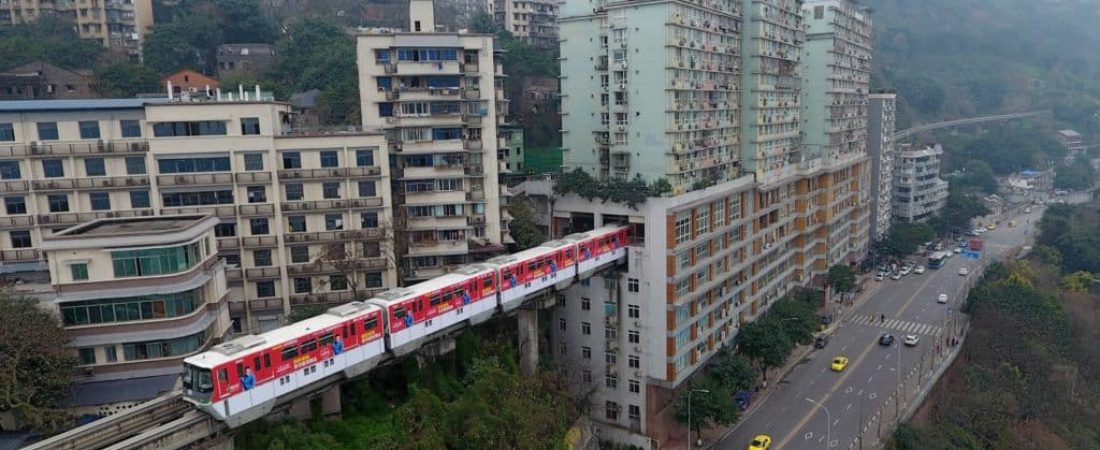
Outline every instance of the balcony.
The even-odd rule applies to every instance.
[[[466,239],[445,241],[434,240],[428,241],[414,241],[409,243],[409,256],[426,256],[444,254],[463,254],[467,252],[469,248]]]
[[[242,216],[269,216],[274,215],[275,211],[274,203],[258,203],[256,204],[245,204],[237,206],[238,214]]]
[[[404,178],[419,179],[430,179],[444,177],[459,177],[463,175],[463,164],[460,162],[451,162],[453,163],[442,164],[426,167],[408,167],[404,168]]]
[[[26,145],[0,146],[0,157],[20,157],[24,156],[39,157],[95,154],[116,153],[144,153],[149,151],[148,141],[143,140],[111,142],[102,141],[83,143],[37,143]]]
[[[468,191],[465,195],[466,201],[471,202],[479,202],[485,200],[485,195],[483,190],[475,190],[473,191]]]
[[[278,244],[277,238],[273,236],[249,236],[241,238],[241,245],[245,248],[257,248],[276,247]]]
[[[479,151],[483,150],[483,144],[481,140],[463,140],[463,149],[473,151]]]
[[[261,268],[254,268],[244,269],[245,277],[251,280],[258,279],[263,279],[280,278],[281,276],[279,268],[275,267],[263,267]]]
[[[239,268],[226,268],[226,276],[228,281],[241,281],[243,278],[243,269]],[[237,301],[232,303],[238,303]]]
[[[104,218],[115,218],[138,217],[153,216],[153,210],[150,209],[146,210],[133,210],[92,212],[80,213],[56,213],[37,215],[37,221],[38,225],[69,225],[81,223]]]
[[[238,183],[261,183],[270,182],[272,178],[271,172],[239,172],[234,174],[235,178]]]
[[[21,192],[29,190],[29,183],[26,181],[0,181],[0,192]]]
[[[463,123],[468,126],[482,126],[482,116],[477,115],[466,114],[462,116]]]
[[[465,216],[444,216],[440,217],[434,216],[410,216],[407,220],[407,225],[410,230],[428,230],[465,228],[467,225],[467,220]]]
[[[234,174],[230,173],[206,173],[202,174],[187,174],[157,175],[157,182],[159,186],[191,186],[210,185],[233,184],[234,180]]]
[[[381,175],[381,168],[376,166],[370,166],[366,167],[344,168],[293,169],[277,171],[279,180],[294,179],[323,179],[342,178],[352,176],[377,176]]]
[[[39,259],[37,250],[31,249],[18,249],[16,250],[4,250],[0,251],[0,262],[27,262],[36,261]]]
[[[18,216],[0,217],[0,229],[26,227],[30,227],[34,225],[34,216]]]
[[[468,100],[479,100],[482,98],[480,93],[480,89],[471,89],[469,88],[464,90],[462,98]]]
[[[383,237],[380,229],[363,229],[361,230],[333,231],[294,233],[285,234],[284,239],[286,243],[309,243],[332,242],[373,238],[375,239]]]
[[[226,250],[237,249],[240,245],[239,237],[216,237],[217,244],[217,248],[219,251]]]
[[[381,197],[371,197],[347,200],[325,200],[315,201],[285,202],[280,205],[284,212],[295,211],[323,211],[338,210],[350,208],[381,207],[383,203]]]
[[[159,214],[166,215],[203,214],[203,215],[212,213],[221,218],[231,218],[236,216],[236,207],[232,205],[222,205],[220,206],[179,207],[162,208]]]
[[[108,188],[118,188],[141,187],[150,185],[148,176],[121,176],[119,177],[106,177],[84,178],[79,178],[75,180],[75,189],[81,189]]]
[[[254,311],[265,310],[282,310],[284,305],[282,300],[278,298],[269,298],[265,299],[255,299],[248,301],[248,307]]]

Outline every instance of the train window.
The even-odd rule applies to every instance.
[[[372,317],[365,320],[364,325],[364,329],[369,330],[375,329],[376,328],[378,323],[378,319],[376,317]]]
[[[493,286],[493,279],[490,277],[488,277],[483,280],[483,289],[491,289]]]
[[[447,292],[442,295],[442,301],[446,302],[450,302],[453,298],[455,294],[451,292]]]
[[[355,322],[351,322],[349,326],[349,334],[347,334],[347,336],[351,336],[357,334],[357,327]]]
[[[430,299],[430,303],[433,307],[437,305],[441,302],[441,298],[439,294],[434,294]]]
[[[253,366],[254,370],[258,371],[262,368],[261,363],[261,358],[258,356],[253,358]]]
[[[406,311],[404,307],[402,306],[403,307],[398,307],[393,310],[393,316],[396,318],[402,318],[406,315]]]
[[[346,323],[343,327],[343,336],[350,336],[351,334],[349,330],[349,325],[347,324]]]
[[[282,349],[281,355],[282,361],[290,361],[298,355],[298,350],[297,346],[292,346]]]
[[[305,343],[301,345],[301,353],[308,353],[312,352],[317,349],[317,342],[315,339],[311,339]]]
[[[236,372],[238,377],[240,377],[244,376],[245,372],[243,363],[238,362],[237,364],[236,362]]]
[[[326,346],[330,344],[334,341],[334,334],[330,332],[325,334],[320,337],[320,345],[322,346]]]
[[[270,354],[264,354],[263,357],[264,368],[269,368],[271,365],[271,359]]]
[[[565,257],[568,258],[573,258],[573,249],[571,248],[565,250]]]
[[[229,379],[228,372],[227,368],[223,368],[218,370],[218,379],[222,386],[225,386]]]
[[[528,271],[532,272],[535,271],[538,265],[538,263],[534,261],[533,261],[528,264]]]

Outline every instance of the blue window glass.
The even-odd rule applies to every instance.
[[[185,173],[208,172],[226,172],[230,171],[230,158],[227,156],[223,157],[207,157],[185,158],[170,158],[158,159],[158,166],[160,173]]]
[[[266,235],[270,233],[269,222],[267,218],[255,218],[250,220],[250,229],[251,235]]]
[[[461,138],[461,128],[433,128],[433,140],[452,140]]]
[[[428,87],[433,88],[458,88],[460,85],[460,79],[456,76],[432,76],[428,78]]]
[[[405,165],[409,167],[433,167],[433,155],[410,155],[405,158]]]
[[[261,134],[259,119],[257,118],[240,118],[241,131],[242,135],[257,135]]]
[[[257,153],[244,154],[245,171],[260,171],[264,170],[263,154]]]
[[[0,123],[0,142],[10,142],[15,141],[14,128],[12,123]]]
[[[305,216],[288,216],[288,225],[290,232],[294,233],[307,231],[307,228]]]
[[[111,253],[115,277],[135,277],[159,275],[176,273],[184,271],[199,263],[202,258],[199,242],[179,246],[147,249],[115,251]]]
[[[10,215],[19,215],[27,213],[26,205],[24,197],[20,196],[13,197],[4,197],[5,208],[5,212]]]
[[[394,108],[392,103],[378,103],[379,112],[380,117],[392,117],[393,115]]]
[[[0,180],[17,180],[22,178],[21,173],[20,165],[18,160],[0,160]]]
[[[98,139],[101,137],[100,132],[99,123],[96,121],[78,121],[80,137],[82,139]]]
[[[68,212],[69,208],[68,198],[67,194],[52,194],[47,196],[49,210],[51,213]]]
[[[285,185],[286,193],[286,201],[301,201],[304,197],[304,190],[302,184],[294,183],[296,184],[289,184]]]
[[[134,137],[141,137],[141,129],[139,120],[120,120],[120,126],[121,136],[125,138]]]
[[[391,54],[389,49],[380,49],[375,51],[375,57],[377,63],[386,63],[390,62],[391,58]]]
[[[339,166],[339,159],[337,151],[321,151],[320,154],[320,162],[322,168],[333,168]]]
[[[229,204],[234,204],[233,194],[233,190],[219,190],[217,191],[200,191],[178,192],[166,192],[162,193],[162,206],[167,207],[200,206],[208,205]]]
[[[374,165],[374,152],[371,150],[356,150],[356,163],[358,167],[366,167]]]
[[[377,195],[376,190],[376,186],[374,181],[359,181],[358,184],[359,197],[373,197]]]
[[[59,140],[59,135],[56,122],[39,122],[36,124],[39,140],[43,141],[52,140]]]
[[[142,175],[147,173],[145,157],[139,156],[134,157],[126,157],[125,161],[126,165],[127,174],[132,175]]]
[[[90,177],[95,176],[106,176],[105,164],[103,158],[89,158],[84,160],[86,175]]]
[[[299,152],[282,152],[283,169],[301,169],[301,156]]]
[[[91,205],[91,209],[97,211],[105,211],[111,209],[110,198],[108,192],[91,192],[89,195]]]
[[[45,178],[57,178],[64,177],[64,169],[62,161],[63,160],[57,159],[42,160],[43,171]]]
[[[154,137],[192,136],[213,135],[226,135],[227,126],[225,122],[217,121],[196,121],[192,122],[168,122],[154,123]]]
[[[392,77],[379,77],[376,79],[377,87],[381,90],[390,90],[392,87]]]
[[[148,190],[140,190],[136,191],[130,191],[129,193],[131,205],[131,208],[135,209],[146,208],[150,208],[150,196]]]

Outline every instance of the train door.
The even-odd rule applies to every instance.
[[[250,364],[255,381],[250,391],[253,405],[257,405],[271,400],[275,398],[273,374],[274,370],[271,366],[271,356],[268,350],[264,350],[262,354],[254,354],[246,364]]]

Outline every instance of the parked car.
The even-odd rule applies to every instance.
[[[742,390],[737,392],[734,396],[734,401],[737,403],[741,410],[746,410],[751,403],[752,399],[752,391],[746,390]]]
[[[894,272],[890,277],[891,279],[895,280],[899,280],[903,277],[902,276],[900,272]]]
[[[880,270],[875,276],[875,280],[878,281],[883,281],[887,275],[885,272],[881,272]]]
[[[887,333],[883,333],[880,337],[879,341],[879,345],[884,346],[890,346],[895,342],[895,337],[891,334]]]
[[[969,271],[968,268],[964,267],[963,267],[959,269],[958,274],[958,275],[963,276],[967,276],[969,275]]]
[[[911,271],[912,270],[910,266],[906,265],[901,268],[899,272],[902,276],[908,275]]]
[[[942,251],[944,247],[943,244],[944,243],[937,243],[934,248],[935,251]]]
[[[962,251],[962,247],[955,247],[953,251],[955,253],[961,253]]]
[[[926,269],[923,265],[918,265],[913,269],[913,273],[917,274],[921,274],[925,273]]]
[[[943,304],[948,302],[948,295],[945,293],[940,293],[937,298],[937,302]]]
[[[814,345],[814,347],[818,349],[822,349],[826,347],[829,343],[830,339],[828,335],[821,335],[816,338]]]
[[[987,229],[991,231],[996,229],[997,227],[996,223],[992,223],[987,226]]]
[[[906,335],[904,339],[904,344],[907,346],[915,346],[918,344],[919,340],[919,336],[912,334],[908,335]]]

